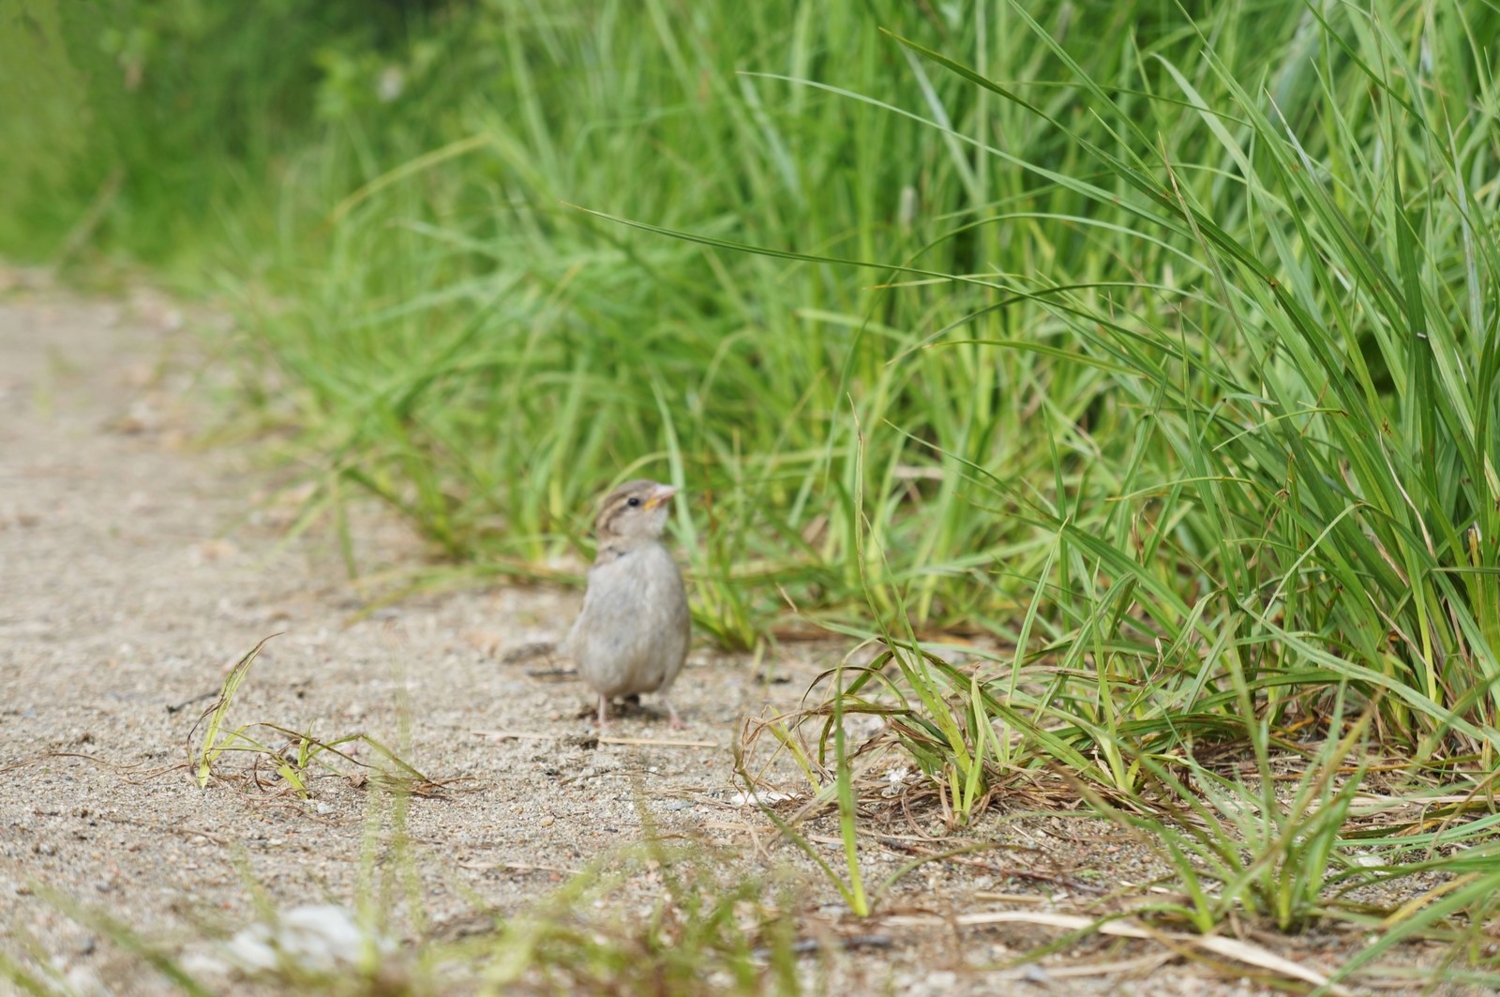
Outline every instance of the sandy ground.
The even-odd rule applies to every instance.
[[[147,295],[98,302],[12,277],[0,300],[0,955],[81,993],[171,993],[172,985],[74,909],[105,913],[194,968],[217,993],[255,988],[241,976],[215,970],[212,943],[256,922],[259,911],[323,902],[379,909],[399,942],[467,935],[534,903],[588,863],[642,838],[643,819],[674,840],[727,846],[757,874],[797,859],[753,809],[735,808],[729,748],[743,716],[790,705],[838,647],[782,652],[773,666],[789,683],[764,685],[750,660],[697,650],[674,696],[689,727],[673,732],[653,712],[632,712],[608,731],[623,743],[591,744],[587,691],[546,660],[504,664],[504,649],[561,635],[577,605],[577,592],[507,588],[414,599],[350,623],[360,604],[326,530],[283,543],[291,509],[254,500],[275,492],[253,449],[194,447],[205,410],[194,392],[196,341],[170,304]],[[849,993],[1262,993],[1265,987],[1172,958],[1155,944],[1094,939],[1026,971],[976,971],[1059,936],[1057,930],[1022,924],[969,928],[941,920],[957,912],[1065,910],[1068,889],[973,866],[933,866],[903,881],[878,920],[852,924],[826,881],[804,877],[805,932],[876,936],[880,944],[824,955],[809,975]],[[234,722],[268,721],[328,738],[368,732],[446,788],[441,794],[411,799],[400,840],[388,795],[332,774],[315,777],[313,799],[301,801],[262,767],[262,789],[238,777],[198,785],[186,762],[190,731],[231,664],[264,637],[279,632],[257,660],[229,715]],[[1052,818],[1010,816],[1000,808],[983,831],[1024,847],[1016,866],[1068,869],[1061,883],[1145,875],[1143,859],[1102,826],[1092,838]],[[368,572],[421,559],[423,549],[398,526],[373,515],[360,520],[358,562]],[[1280,946],[1310,970],[1328,969],[1361,944],[1357,938],[1322,936]],[[911,856],[871,844],[871,873],[878,878]],[[645,900],[661,887],[648,872],[630,885]],[[244,774],[249,758],[222,759],[225,774]]]

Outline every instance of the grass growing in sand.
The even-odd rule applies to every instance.
[[[259,652],[271,638],[267,637],[243,656],[228,672],[219,696],[188,733],[189,768],[194,771],[200,789],[216,776],[215,766],[226,753],[250,754],[254,767],[246,781],[259,787],[263,779],[258,767],[263,760],[269,767],[269,782],[280,782],[304,799],[311,795],[310,774],[315,767],[350,778],[325,756],[337,757],[354,770],[370,770],[383,781],[399,784],[404,792],[421,792],[438,788],[431,780],[375,738],[361,731],[326,740],[316,737],[311,730],[297,731],[265,720],[228,727],[228,713]],[[364,747],[385,762],[380,768],[361,761],[345,750],[345,746]],[[365,776],[360,774],[356,781],[363,784]]]
[[[1248,920],[1290,931],[1331,918],[1377,935],[1346,975],[1416,935],[1450,940],[1453,974],[1495,974],[1492,774],[1500,747],[1500,481],[1496,473],[1497,101],[1491,69],[1500,16],[1492,5],[1242,2],[1185,11],[1172,3],[801,4],[780,15],[754,4],[537,5],[499,0],[435,17],[396,48],[342,41],[320,54],[320,121],[283,152],[243,154],[262,175],[224,209],[192,258],[243,317],[246,392],[262,419],[294,429],[318,514],[362,494],[394,507],[450,557],[412,585],[548,576],[559,553],[584,548],[590,498],[616,478],[654,473],[696,496],[676,523],[691,568],[697,623],[724,645],[746,647],[784,636],[788,614],[881,644],[877,664],[840,670],[829,703],[766,728],[841,818],[843,868],[825,867],[855,911],[870,905],[857,847],[874,746],[845,743],[845,716],[871,712],[931,782],[934,805],[963,827],[999,796],[1024,789],[1084,801],[1159,849],[1174,875],[1126,897],[1128,910],[1208,934]],[[1386,907],[1343,899],[1373,885],[1435,874],[1435,882]],[[89,227],[100,245],[128,250],[139,240],[120,205]],[[959,661],[943,642],[956,633],[994,638]],[[123,206],[159,205],[149,190],[125,187]]]

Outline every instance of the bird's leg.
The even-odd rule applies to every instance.
[[[601,693],[599,699],[598,726],[602,730],[608,726],[608,707],[609,697]]]
[[[673,729],[683,729],[687,726],[681,719],[675,707],[672,703],[670,699],[664,696],[663,701],[669,712],[669,727]]]

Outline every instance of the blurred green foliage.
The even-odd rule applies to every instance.
[[[10,180],[0,188],[0,253],[45,260],[65,249],[71,232],[98,249],[153,263],[195,259],[224,235],[212,217],[270,204],[289,154],[318,137],[320,126],[379,99],[367,78],[391,64],[380,53],[406,49],[407,18],[422,14],[394,4],[273,0],[246,5],[193,0],[0,0],[0,143]]]

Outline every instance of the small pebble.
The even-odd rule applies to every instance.
[[[1021,978],[1027,982],[1044,985],[1052,983],[1053,979],[1044,968],[1034,963],[1030,963],[1022,968]]]

